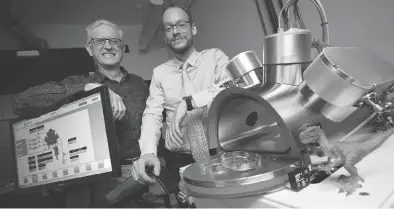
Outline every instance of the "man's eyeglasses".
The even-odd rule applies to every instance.
[[[183,21],[181,22],[180,22],[176,24],[172,25],[168,25],[164,26],[164,31],[165,33],[169,33],[173,31],[174,27],[177,27],[177,29],[184,29],[188,27],[190,23],[189,21]]]
[[[101,46],[105,44],[108,39],[110,45],[113,46],[119,46],[123,43],[122,40],[115,38],[92,38],[89,43],[89,44],[94,43],[92,44]]]

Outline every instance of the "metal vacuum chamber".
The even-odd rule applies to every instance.
[[[235,87],[229,88],[219,93],[210,106],[208,132],[208,140],[216,140],[222,152],[217,155],[190,165],[184,172],[183,177],[188,192],[192,197],[207,198],[234,198],[270,192],[283,188],[288,182],[288,174],[298,167],[311,167],[310,157],[305,146],[301,144],[298,137],[301,127],[307,124],[318,123],[322,124],[325,131],[329,130],[328,136],[341,132],[348,133],[372,113],[367,110],[355,117],[353,113],[362,110],[356,105],[363,101],[368,93],[374,92],[380,95],[391,90],[394,83],[394,67],[388,62],[369,49],[332,47],[326,47],[302,74],[304,80],[300,85],[277,82],[274,78],[269,78],[257,88],[243,88]],[[267,72],[257,67],[256,75],[266,76]]]
[[[219,154],[190,165],[183,172],[186,193],[192,197],[216,199],[225,198],[235,198],[271,192],[284,188],[294,178],[290,175],[301,170],[305,174],[313,170],[309,148],[300,142],[299,134],[303,126],[317,123],[321,125],[329,140],[341,133],[346,136],[363,126],[368,121],[378,117],[383,118],[386,111],[393,111],[393,104],[380,99],[394,90],[394,66],[369,49],[350,47],[329,47],[327,18],[319,0],[312,0],[318,8],[322,20],[323,42],[312,38],[310,31],[306,29],[291,29],[284,31],[280,28],[279,33],[264,37],[263,60],[259,60],[254,52],[244,52],[234,57],[226,68],[236,83],[244,83],[243,88],[231,87],[224,90],[217,95],[210,106],[207,137],[210,143],[217,143]],[[311,59],[311,47],[318,48],[319,54],[315,59]],[[286,11],[295,0],[289,0],[284,7]]]

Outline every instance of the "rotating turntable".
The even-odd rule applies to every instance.
[[[275,191],[284,187],[288,180],[289,174],[299,166],[308,167],[309,163],[309,158],[306,153],[302,153],[298,143],[294,140],[288,127],[279,115],[267,101],[248,90],[240,88],[230,88],[218,94],[211,106],[209,114],[210,120],[208,131],[210,140],[217,140],[222,150],[219,154],[195,163],[187,167],[183,174],[183,180],[185,181],[188,194],[194,197],[209,198],[234,198]]]
[[[271,157],[262,157],[260,166],[254,169],[251,169],[247,171],[239,171],[224,167],[221,163],[220,159],[220,155],[217,155],[191,165],[184,171],[184,180],[189,194],[194,197],[209,198],[214,198],[218,199],[223,198],[233,198],[269,192],[283,188],[284,184],[283,184],[288,178],[288,173],[292,171],[292,164],[297,162],[297,160],[287,159],[275,159]]]

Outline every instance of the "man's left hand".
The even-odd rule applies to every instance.
[[[178,105],[175,110],[175,113],[170,124],[170,135],[172,139],[172,140],[176,140],[181,146],[183,143],[183,138],[182,140],[183,135],[181,131],[180,126],[181,126],[185,125],[183,124],[185,117],[187,113],[187,106],[185,101],[183,99]]]

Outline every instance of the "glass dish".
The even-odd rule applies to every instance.
[[[228,152],[221,154],[220,159],[221,166],[232,170],[239,171],[247,171],[255,169],[260,167],[261,165],[261,156],[258,154],[252,152],[240,151],[234,151],[232,152]]]

